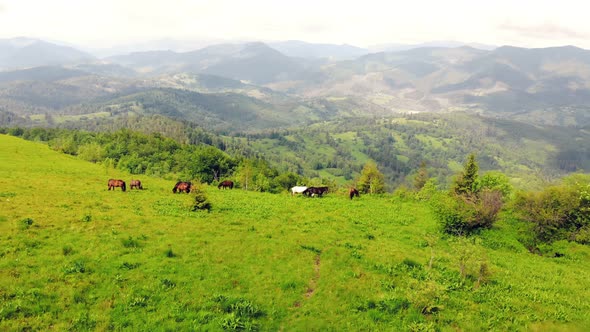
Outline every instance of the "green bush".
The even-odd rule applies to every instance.
[[[493,191],[497,191],[501,192],[503,199],[507,200],[511,198],[513,193],[513,187],[510,183],[508,176],[498,171],[489,171],[484,174],[479,180],[479,187],[482,189],[488,189]]]
[[[437,186],[438,186],[436,178],[431,178],[426,181],[426,182],[418,192],[416,193],[415,197],[420,200],[427,200],[431,198],[438,193],[438,189]]]
[[[569,178],[564,180],[563,184],[549,187],[542,191],[538,192],[521,192],[517,194],[514,202],[515,208],[521,218],[533,224],[533,230],[536,236],[537,240],[544,242],[551,242],[565,239],[575,241],[581,243],[589,243],[590,216],[590,185],[582,185],[578,182],[573,181]]]
[[[434,195],[431,199],[434,203],[435,212],[442,226],[443,232],[455,235],[465,235],[484,228],[491,228],[495,222],[503,204],[503,193],[501,189],[505,187],[505,179],[498,175],[493,174],[485,178],[483,186],[478,177],[479,167],[475,159],[475,154],[470,154],[462,172],[458,175],[454,182],[453,188],[448,195]]]
[[[20,229],[24,230],[29,228],[34,224],[34,220],[30,218],[25,218],[20,221]]]
[[[212,206],[203,190],[201,184],[196,184],[198,185],[194,185],[191,191],[191,195],[194,197],[194,202],[192,203],[191,210],[194,211],[207,210],[205,211],[210,212]]]
[[[444,233],[456,235],[465,235],[484,228],[491,228],[497,219],[498,214],[502,207],[502,196],[500,192],[496,191],[483,190],[475,196],[470,197],[466,197],[450,193],[446,195],[436,195],[431,201],[436,215],[442,227]]]

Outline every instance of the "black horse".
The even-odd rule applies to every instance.
[[[328,192],[328,187],[309,187],[301,194],[306,195],[310,197],[316,196],[322,197],[323,194]]]
[[[224,189],[228,188],[233,190],[234,184],[232,181],[228,180],[225,181],[221,181],[223,182],[219,183],[218,188],[219,189],[223,188]]]
[[[108,190],[115,189],[115,187],[120,187],[124,193],[126,190],[126,185],[124,181],[119,179],[109,179],[108,182]]]
[[[191,182],[184,182],[180,181],[176,183],[172,191],[175,193],[185,191],[187,194],[190,193],[192,185]]]
[[[356,188],[350,188],[349,193],[350,199],[352,200],[354,196],[359,197],[360,197],[359,192]]]

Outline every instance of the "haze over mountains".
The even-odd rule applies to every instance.
[[[238,44],[219,44],[185,52],[154,50],[100,58],[74,48],[26,38],[0,40],[0,110],[22,115],[31,115],[43,113],[69,114],[73,112],[87,114],[117,110],[124,112],[164,112],[175,117],[194,120],[206,113],[212,122],[228,121],[227,128],[244,121],[239,117],[250,118],[253,128],[281,127],[344,116],[368,116],[410,112],[468,111],[549,124],[585,126],[588,122],[587,108],[590,104],[590,51],[571,46],[533,49],[506,46],[474,48],[469,46],[437,47],[417,47],[404,50],[372,53],[365,49],[347,45],[314,44],[295,41],[271,43],[253,42]],[[181,101],[168,102],[171,95]],[[254,124],[264,118],[265,126]],[[221,111],[212,105],[226,105]],[[215,94],[213,104],[208,94]]]

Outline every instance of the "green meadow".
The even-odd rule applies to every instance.
[[[496,226],[468,239],[443,236],[427,201],[416,200],[411,194],[365,195],[351,201],[342,191],[319,198],[218,189],[204,184],[201,188],[213,206],[211,212],[192,212],[193,194],[172,194],[173,181],[140,176],[145,190],[107,191],[107,179],[116,177],[128,182],[136,176],[49,150],[46,145],[0,134],[0,331],[44,330],[217,331],[230,330],[295,331],[581,331],[590,330],[590,247],[562,241],[545,248],[546,255],[531,254],[518,240],[527,236],[528,226],[505,211]]]

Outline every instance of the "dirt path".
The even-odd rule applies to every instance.
[[[317,288],[317,284],[319,280],[320,276],[321,256],[321,254],[317,254],[314,259],[314,263],[313,267],[314,269],[314,273],[310,280],[309,280],[306,292],[304,294],[304,300],[307,299],[311,298],[314,294]],[[297,308],[301,307],[302,303],[302,301],[296,301],[293,306]]]
[[[310,280],[308,284],[308,288],[305,294],[305,297],[308,298],[312,297],[317,287],[317,283],[320,277],[320,269],[321,261],[320,254],[319,254],[315,257],[314,264],[314,274]]]

